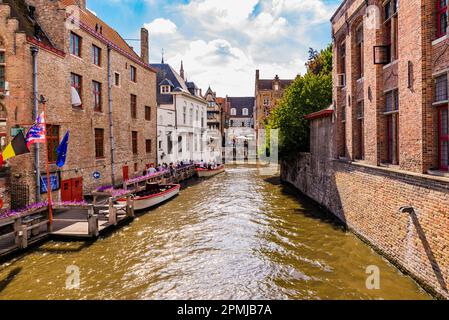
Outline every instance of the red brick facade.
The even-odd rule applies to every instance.
[[[440,144],[439,121],[438,112],[443,106],[447,111],[447,99],[437,102],[435,78],[449,71],[449,53],[447,49],[449,42],[447,35],[437,37],[437,0],[411,0],[406,2],[397,0],[385,1],[345,0],[332,18],[334,45],[334,101],[337,119],[337,156],[353,160],[361,160],[365,163],[373,165],[384,165],[412,172],[444,175],[448,168],[442,162],[441,153],[445,159],[449,154],[446,147]],[[361,38],[358,30],[363,30]],[[362,117],[357,109],[362,109]],[[363,74],[359,73],[362,64]],[[358,51],[361,42],[361,53]],[[447,93],[447,81],[445,87]]]
[[[337,216],[357,234],[370,243],[398,267],[411,275],[430,291],[444,298],[449,298],[449,179],[440,154],[448,151],[444,148],[444,128],[448,126],[448,117],[441,117],[441,113],[447,112],[447,73],[449,69],[449,40],[446,35],[437,36],[437,1],[425,0],[374,1],[345,0],[332,18],[334,41],[334,111],[331,116],[328,111],[310,116],[311,126],[311,153],[299,155],[297,162],[283,163],[282,178],[324,206]],[[357,31],[363,25],[363,38]],[[390,3],[389,10],[383,6]]]
[[[129,177],[142,174],[147,164],[156,162],[156,72],[148,66],[147,53],[144,49],[142,58],[137,55],[114,30],[87,10],[83,0],[78,14],[69,17],[65,7],[79,3],[73,0],[55,1],[30,0],[26,2],[36,7],[35,17],[36,23],[45,33],[46,37],[36,37],[33,26],[24,17],[26,7],[20,7],[12,0],[0,5],[0,39],[6,52],[6,80],[9,85],[9,93],[0,98],[5,126],[0,129],[4,137],[4,144],[11,140],[11,128],[18,126],[27,130],[33,122],[33,70],[31,48],[38,47],[38,95],[43,95],[47,100],[47,123],[59,127],[59,142],[70,129],[69,151],[66,166],[58,168],[53,164],[49,167],[52,173],[61,172],[61,186],[72,179],[82,178],[82,192],[87,194],[95,187],[112,183],[113,173],[117,184],[123,181],[124,168],[128,167]],[[33,148],[31,154],[11,159],[7,165],[11,172],[11,184],[29,186],[28,202],[34,202],[36,190]],[[71,97],[72,75],[80,76],[82,107],[73,107]],[[72,53],[70,39],[72,33],[80,38],[79,57]],[[137,114],[135,120],[131,114],[131,95],[137,96],[136,106]],[[137,154],[132,154],[132,131],[137,131]],[[42,144],[41,153],[41,172],[45,173],[44,148]],[[145,107],[151,107],[151,121],[145,120]],[[95,65],[93,58],[93,46],[99,49]],[[56,191],[53,196],[57,200],[64,196],[61,191]],[[136,69],[136,82],[131,77],[131,67]],[[150,140],[153,147],[147,150],[146,140]],[[113,132],[115,148],[111,146],[111,132]],[[1,197],[8,201],[9,195],[4,193]],[[108,71],[111,76],[109,94]],[[114,157],[114,173],[112,169],[112,153]],[[143,39],[142,44],[147,45],[149,40]],[[98,179],[93,176],[97,172],[101,175]],[[144,38],[149,34],[142,31]],[[105,133],[101,142],[101,132]],[[68,29],[67,24],[74,26]],[[137,163],[137,171],[133,170]]]

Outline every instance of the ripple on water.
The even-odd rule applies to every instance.
[[[0,294],[0,299],[256,299],[381,299],[429,299],[409,278],[404,276],[355,237],[346,233],[329,218],[306,200],[292,196],[293,192],[272,179],[258,175],[258,168],[247,166],[230,166],[225,174],[187,186],[177,198],[141,216],[125,228],[90,245],[75,243],[49,243],[26,255],[0,266],[0,282],[15,270],[20,270]],[[368,291],[365,286],[366,277],[365,268],[370,265],[378,265],[382,273],[382,288],[378,291]],[[79,266],[81,273],[81,290],[65,290],[66,267],[71,264]]]

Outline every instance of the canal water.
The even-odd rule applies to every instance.
[[[403,275],[358,238],[347,232],[332,219],[307,200],[297,196],[293,190],[281,185],[277,177],[262,176],[255,166],[230,166],[225,173],[205,181],[192,181],[176,199],[141,216],[129,225],[92,244],[49,242],[20,257],[0,265],[0,299],[431,299],[411,279]],[[380,272],[380,290],[368,290],[366,284],[368,275],[366,271],[369,266],[376,266]],[[65,284],[76,285],[76,277],[65,272],[79,269],[79,289],[68,290]]]

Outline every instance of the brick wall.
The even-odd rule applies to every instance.
[[[333,213],[351,229],[378,250],[392,262],[419,282],[427,289],[442,297],[449,298],[448,286],[449,282],[449,179],[429,177],[421,174],[377,167],[365,164],[351,163],[333,159],[335,145],[332,139],[335,129],[334,118],[315,119],[311,123],[311,153],[298,155],[297,161],[282,164],[282,179],[293,185],[301,192],[313,199]],[[410,206],[417,210],[412,214],[399,212],[400,207]]]

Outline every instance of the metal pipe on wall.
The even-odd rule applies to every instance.
[[[38,65],[37,67],[39,49],[33,45],[30,49],[32,56],[33,78],[33,103],[34,107],[33,112],[33,119],[36,121],[39,115],[39,109],[38,86]],[[34,155],[35,159],[36,181],[36,193],[35,191],[36,201],[34,202],[40,202],[40,191],[41,187],[40,178],[40,159],[39,154],[40,148],[39,144],[35,144],[35,153]]]
[[[110,140],[111,163],[111,177],[112,183],[114,186],[116,181],[115,174],[115,143],[113,127],[113,110],[112,101],[113,103],[112,97],[111,64],[111,48],[108,44],[107,52],[108,84],[108,100],[109,118]]]

